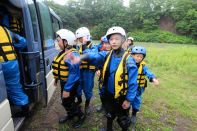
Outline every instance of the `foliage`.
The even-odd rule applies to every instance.
[[[146,32],[137,30],[138,31],[130,32],[129,31],[128,36],[132,36],[136,39],[134,40],[137,41],[145,42],[143,41],[150,42],[167,43],[172,43],[189,44],[197,44],[197,40],[195,40],[191,38],[187,37],[174,34],[170,32],[159,30],[151,30],[150,32]]]
[[[136,30],[142,30],[145,32],[149,32],[160,28],[159,22],[160,24],[161,19],[166,17],[171,18],[174,22],[175,26],[174,27],[177,33],[178,34],[183,35],[188,37],[197,38],[197,0],[131,0],[128,7],[123,6],[123,0],[68,0],[67,4],[62,6],[56,4],[51,0],[46,2],[50,7],[56,11],[58,15],[60,15],[64,22],[66,28],[70,29],[74,31],[81,26],[86,26],[91,29],[91,32],[94,39],[100,39],[101,36],[104,35],[108,28],[112,26],[122,26],[128,32],[132,32]],[[170,41],[168,42],[174,43],[174,41]],[[183,42],[186,43],[192,43],[190,42]]]

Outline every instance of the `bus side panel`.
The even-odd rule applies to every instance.
[[[9,102],[6,98],[1,104],[0,102],[0,117],[1,115],[0,124],[0,130],[3,131],[14,131],[14,126],[13,121],[11,117],[11,114]]]
[[[14,131],[13,120],[11,118],[1,130],[2,131]]]
[[[2,66],[0,63],[0,86],[1,84],[0,89],[0,130],[3,131],[13,131],[14,129],[13,121],[11,117],[11,112],[9,102],[7,99],[7,95],[5,94],[7,94],[6,89],[5,82],[2,70]]]
[[[7,97],[6,90],[6,88],[3,74],[2,70],[2,66],[0,62],[0,86],[1,84],[0,89],[0,103]]]
[[[2,70],[2,66],[0,63],[0,86],[1,84],[0,89],[0,103],[7,97],[6,92],[6,88],[3,74]]]
[[[54,58],[57,54],[57,50],[53,49],[51,49],[46,51],[45,52],[45,60],[46,64],[44,65],[47,67],[45,67],[47,74],[46,73],[47,88],[47,93],[48,99],[47,97],[47,102],[48,104],[56,88],[54,85],[54,80],[51,67],[52,62]]]
[[[48,95],[47,103],[49,103],[50,99],[51,99],[54,92],[56,88],[54,85],[54,81],[53,77],[52,70],[46,75],[47,83],[47,97]]]

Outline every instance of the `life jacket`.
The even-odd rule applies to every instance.
[[[64,53],[60,52],[57,57],[55,57],[52,63],[53,74],[55,79],[60,79],[58,80],[66,81],[69,75],[69,71],[68,66],[65,65],[64,56],[71,52],[77,52],[77,50],[73,48],[71,48],[71,49],[65,52]]]
[[[142,61],[139,66],[138,69],[138,77],[137,81],[138,83],[138,87],[146,87],[147,86],[147,82],[145,78],[145,75],[143,71],[143,67],[147,64],[143,61]]]
[[[12,38],[9,32],[5,27],[1,26],[0,27],[0,62],[4,62],[12,60],[15,60],[17,57],[15,50],[12,43]]]
[[[22,25],[20,19],[13,17],[11,17],[10,20],[10,28],[9,29],[14,32],[18,34],[21,34],[22,29]]]
[[[115,73],[114,84],[115,86],[115,92],[114,97],[115,99],[119,97],[119,96],[126,95],[128,86],[128,74],[126,65],[126,61],[128,58],[130,54],[129,53],[125,51],[122,57],[122,60],[121,60]],[[100,77],[102,77],[100,82],[100,86],[103,87],[103,83],[105,82],[106,79],[104,78],[109,76],[106,76],[107,69],[109,65],[112,52],[114,51],[112,50],[107,56],[103,67],[101,75],[103,75]]]
[[[96,67],[94,65],[90,65],[88,61],[81,61],[80,69],[88,69],[94,71],[95,71]],[[82,54],[83,54],[82,51],[82,44],[79,49],[79,53]],[[91,42],[87,47],[87,48],[91,48],[92,44]]]

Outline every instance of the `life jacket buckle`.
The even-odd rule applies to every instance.
[[[118,80],[118,84],[120,87],[123,83],[123,80],[119,81]]]

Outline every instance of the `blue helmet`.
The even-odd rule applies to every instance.
[[[104,37],[101,37],[101,42],[108,43],[108,40],[106,36],[102,36]]]
[[[132,52],[130,53],[135,54],[143,54],[145,58],[146,54],[146,49],[144,47],[140,46],[135,46],[132,48]]]

